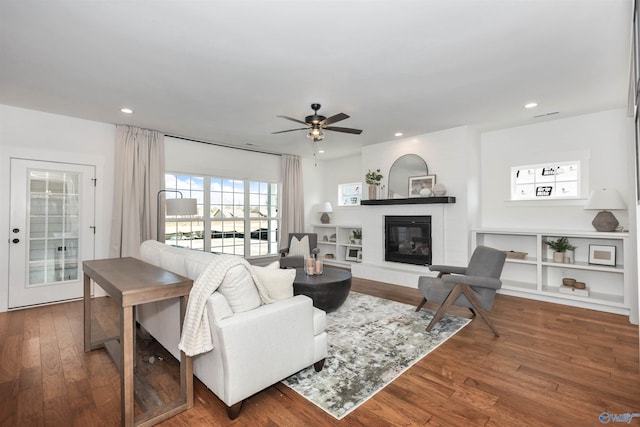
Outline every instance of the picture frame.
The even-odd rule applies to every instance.
[[[424,197],[428,197],[432,196],[433,192],[432,193],[433,187],[436,183],[436,175],[424,175],[420,176],[415,176],[409,177],[408,181],[408,190],[409,198]]]
[[[612,266],[616,265],[616,246],[600,245],[589,245],[589,264]]]
[[[358,261],[358,254],[361,250],[361,248],[357,246],[347,246],[346,249],[345,260],[348,261]]]

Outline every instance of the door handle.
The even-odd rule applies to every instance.
[[[11,241],[15,244],[19,243],[20,240],[17,238],[15,238]]]

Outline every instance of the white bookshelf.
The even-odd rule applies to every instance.
[[[483,245],[507,251],[526,252],[527,256],[523,259],[507,258],[501,277],[503,285],[499,293],[626,315],[630,315],[631,299],[631,290],[630,275],[625,267],[631,265],[629,245],[629,234],[625,232],[612,232],[549,230],[488,229],[481,228],[472,230],[472,247]],[[552,261],[552,252],[543,241],[556,239],[564,236],[568,237],[571,244],[575,246],[572,263],[561,263]],[[616,258],[615,266],[608,266],[589,263],[589,245],[615,246]],[[588,296],[579,295],[574,292],[565,293],[560,291],[563,277],[570,277],[585,283],[590,292]]]
[[[356,261],[350,261],[346,260],[347,251],[349,248],[362,249],[362,245],[350,243],[350,238],[354,229],[361,229],[361,225],[312,224],[313,232],[317,234],[318,240],[319,257],[327,264],[344,267],[348,267]],[[334,259],[326,258],[328,254],[332,254]]]

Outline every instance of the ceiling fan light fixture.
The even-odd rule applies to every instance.
[[[308,134],[307,137],[315,141],[319,141],[323,139],[324,139],[324,134],[321,130],[320,128],[312,128]]]

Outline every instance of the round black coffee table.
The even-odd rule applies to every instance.
[[[296,268],[296,276],[293,283],[294,291],[294,295],[305,295],[311,298],[314,306],[326,312],[330,312],[334,311],[344,303],[350,291],[352,274],[349,271],[325,266],[322,275],[307,275],[302,268]]]

